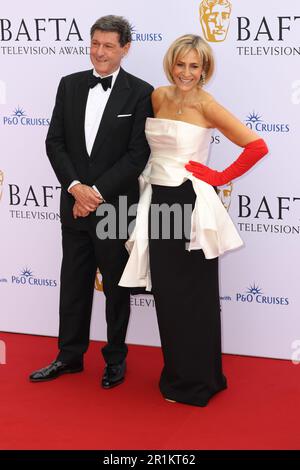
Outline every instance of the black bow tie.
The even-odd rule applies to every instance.
[[[94,88],[99,82],[102,86],[104,91],[107,91],[108,88],[111,88],[112,80],[112,76],[108,76],[103,78],[94,76],[95,75],[91,75],[89,78],[89,87],[92,88]]]

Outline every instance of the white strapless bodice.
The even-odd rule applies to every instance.
[[[206,164],[209,153],[212,130],[181,121],[156,118],[147,118],[145,131],[147,139],[151,149],[151,154],[146,167],[139,179],[140,185],[140,198],[137,210],[136,224],[129,240],[125,243],[130,256],[120,281],[119,285],[126,287],[146,287],[147,290],[151,290],[151,276],[149,262],[148,225],[148,217],[152,195],[152,184],[167,186],[178,186],[188,179],[192,182],[196,197],[195,205],[192,215],[190,241],[188,250],[202,249],[207,259],[214,258],[229,250],[240,247],[243,243],[231,219],[212,186],[196,178],[184,168],[191,159]]]
[[[177,186],[187,179],[191,174],[185,170],[185,165],[190,160],[198,161],[205,164],[207,160],[209,153],[212,130],[185,122],[166,119],[152,118],[147,118],[145,131],[151,150],[151,155],[147,165],[143,173],[143,177],[147,179],[147,182],[160,185]]]

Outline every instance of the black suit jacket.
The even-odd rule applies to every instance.
[[[150,97],[153,87],[146,82],[126,72],[121,68],[104,111],[90,157],[86,149],[84,127],[86,103],[89,91],[88,80],[93,70],[76,73],[62,78],[59,85],[52,117],[46,140],[46,150],[51,164],[62,187],[61,198],[61,222],[81,229],[88,221],[89,217],[74,219],[72,213],[74,198],[66,191],[73,180],[77,180],[90,186],[96,185],[106,202],[114,203],[119,195],[127,195],[129,205],[138,201],[138,177],[146,165],[150,152],[144,131],[146,118],[153,115]],[[132,115],[125,117],[118,117],[119,113]]]

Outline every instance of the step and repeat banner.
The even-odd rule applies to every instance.
[[[180,2],[170,0],[146,2],[138,0],[112,0],[108,3],[88,0],[82,5],[71,0],[44,2],[29,0],[25,2],[2,2],[0,16],[0,299],[0,330],[56,336],[58,330],[59,277],[61,257],[61,242],[59,208],[60,187],[46,156],[44,143],[53,107],[57,87],[61,76],[90,68],[89,53],[89,30],[95,19],[106,14],[116,14],[126,16],[134,27],[132,48],[123,65],[125,69],[157,86],[168,84],[161,67],[164,53],[175,38],[186,33],[199,34],[211,43],[216,58],[216,73],[208,88],[215,98],[267,141],[270,151],[269,155],[247,174],[227,187],[220,188],[220,196],[244,240],[244,247],[221,258],[220,278],[224,352],[278,358],[298,358],[300,345],[300,290],[298,283],[300,220],[299,162],[300,60],[300,5],[298,0],[283,1],[237,0],[187,0]],[[160,345],[153,296],[132,296],[132,312],[127,341],[136,344]],[[222,170],[238,156],[241,150],[216,130],[212,139],[210,165]],[[96,277],[91,339],[105,339],[104,299],[100,272]],[[175,284],[173,296],[178,295]]]

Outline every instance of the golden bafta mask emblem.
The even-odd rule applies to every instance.
[[[220,189],[218,187],[217,192],[223,204],[223,205],[227,211],[229,210],[231,203],[231,198],[233,187],[233,186],[232,182],[229,182],[224,188]]]
[[[203,0],[200,4],[200,21],[204,35],[206,40],[210,42],[223,42],[226,38],[229,26],[232,7],[230,0]]]
[[[95,289],[98,291],[103,292],[103,289],[102,276],[98,268],[97,270],[95,280]]]
[[[0,170],[0,200],[1,200],[3,188],[4,177],[4,173]]]

